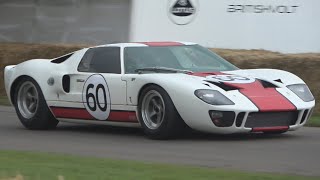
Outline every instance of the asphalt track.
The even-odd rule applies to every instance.
[[[0,150],[23,150],[41,152],[50,152],[88,156],[135,160],[150,162],[155,162],[181,164],[232,169],[249,171],[270,172],[316,176],[320,176],[320,128],[309,128],[305,127],[297,131],[281,135],[263,135],[259,134],[251,135],[231,135],[225,136],[190,132],[183,138],[175,140],[165,141],[148,140],[139,129],[129,128],[117,128],[105,126],[82,125],[76,124],[61,123],[56,130],[46,131],[33,131],[24,129],[18,119],[15,113],[11,107],[0,107]]]

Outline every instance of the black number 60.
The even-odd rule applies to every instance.
[[[96,88],[95,95],[93,93],[89,93],[90,88],[91,89],[94,89],[94,85],[93,84],[89,84],[87,87],[86,92],[86,101],[88,108],[92,111],[96,111],[98,105],[98,108],[102,111],[106,111],[107,109],[107,102],[105,88],[102,84],[98,84]],[[101,106],[99,98],[99,92],[100,88],[102,91],[104,100],[103,102],[104,106]],[[89,99],[92,99],[93,101],[93,106],[89,103]]]

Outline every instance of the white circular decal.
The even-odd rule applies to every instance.
[[[87,79],[84,85],[83,91],[82,94],[83,94],[82,98],[83,98],[84,105],[87,110],[92,116],[98,120],[107,120],[109,116],[111,106],[109,89],[106,81],[102,75],[98,74],[94,74]]]
[[[185,25],[190,23],[191,22],[192,22],[196,15],[199,10],[199,4],[198,0],[169,0],[168,7],[168,15],[171,21],[176,24],[179,25]]]
[[[209,75],[211,76],[207,76],[206,79],[210,81],[218,82],[233,83],[237,83],[242,84],[251,83],[255,81],[255,79],[253,78],[244,77],[236,75]]]

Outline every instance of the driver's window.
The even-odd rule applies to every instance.
[[[100,47],[96,48],[92,48],[88,50],[87,51],[83,57],[78,67],[78,71],[81,72],[105,73],[110,73],[121,74],[121,68],[120,51],[120,47]]]

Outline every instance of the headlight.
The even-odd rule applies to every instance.
[[[219,92],[214,90],[199,89],[201,90],[195,90],[195,95],[200,99],[209,104],[216,105],[234,105],[234,102],[233,102],[225,96]]]
[[[300,98],[304,101],[306,102],[313,101],[314,99],[314,98],[308,87],[304,84],[295,84],[293,85],[288,85],[287,88],[288,88],[293,92]]]

